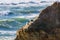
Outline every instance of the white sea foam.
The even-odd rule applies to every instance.
[[[16,34],[16,31],[10,31],[6,30],[8,31],[0,30],[0,34],[3,34],[1,35],[6,34],[12,35]]]
[[[11,6],[13,5],[10,3],[18,4],[13,6],[35,6],[41,4],[43,5],[44,4],[39,2],[41,2],[41,0],[21,0],[17,3],[11,0],[13,2],[9,3],[2,3],[5,5],[10,4],[7,6]],[[44,3],[45,4],[49,4],[54,3],[49,1],[48,3]],[[35,2],[31,4],[30,2],[29,4],[30,1]],[[26,4],[23,4],[24,2]],[[23,3],[21,3],[22,1]],[[19,0],[17,0],[17,1],[18,1]],[[19,4],[20,3],[22,4]]]
[[[39,13],[36,14],[32,13],[32,14],[20,16],[15,16],[10,18],[24,18],[28,19],[33,18],[39,15]],[[14,19],[0,19],[0,21],[8,21],[6,20],[10,21],[14,21]],[[10,16],[5,16],[8,17]]]
[[[49,5],[53,4],[53,2],[47,3],[39,3],[41,2],[33,4],[29,3],[23,4],[18,4],[14,6],[19,6],[22,7],[20,6],[26,7],[33,6],[37,6],[35,5],[40,6]]]
[[[15,36],[0,36],[0,40],[14,40],[15,38]]]
[[[32,13],[32,14],[20,16],[15,16],[11,18],[24,18],[28,19],[33,18],[39,15],[40,14],[36,14]]]
[[[11,11],[7,10],[3,11],[5,10],[1,11],[0,12],[0,16],[7,15],[9,14],[7,13]]]
[[[34,1],[35,2],[46,1],[54,1],[52,2],[57,1],[59,0],[0,0],[2,4],[3,3],[13,3],[11,2],[15,3],[24,2]]]
[[[16,36],[15,37],[16,31],[8,31],[0,30],[0,34],[2,35],[6,35],[7,34],[12,36],[0,36],[0,40],[14,40]]]

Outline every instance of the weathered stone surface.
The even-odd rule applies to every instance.
[[[32,22],[32,21],[25,25],[24,27],[17,31],[17,36],[15,40],[60,40],[60,3],[59,2],[55,2],[52,6],[50,6],[43,10],[39,16],[39,18],[38,16],[36,20]]]

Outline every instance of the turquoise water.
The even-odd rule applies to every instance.
[[[40,4],[36,4],[36,6],[33,2],[33,5],[32,5],[28,3],[28,5],[26,6],[21,6],[21,3],[19,7],[19,5],[0,5],[0,40],[14,40],[14,39],[16,36],[16,31],[26,24],[27,23],[32,19],[40,14],[40,12],[48,6],[50,5],[47,5],[48,3],[44,5],[42,5],[44,3],[41,3],[41,5]],[[23,3],[22,5],[24,5]]]

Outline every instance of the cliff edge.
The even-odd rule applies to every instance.
[[[30,22],[24,26],[24,27],[17,31],[16,35],[17,35],[15,39],[16,40],[60,40],[60,2],[55,2],[53,5],[49,6],[43,10],[39,16],[38,16],[36,20],[31,20],[31,22]]]

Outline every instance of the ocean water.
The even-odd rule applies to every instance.
[[[38,3],[32,2],[26,3],[22,2],[18,4],[0,4],[0,40],[14,40],[16,36],[16,31],[20,29],[21,27],[22,29],[22,25],[23,26],[27,23],[32,19],[39,15],[40,14],[42,10],[51,5],[53,4],[51,3]]]

